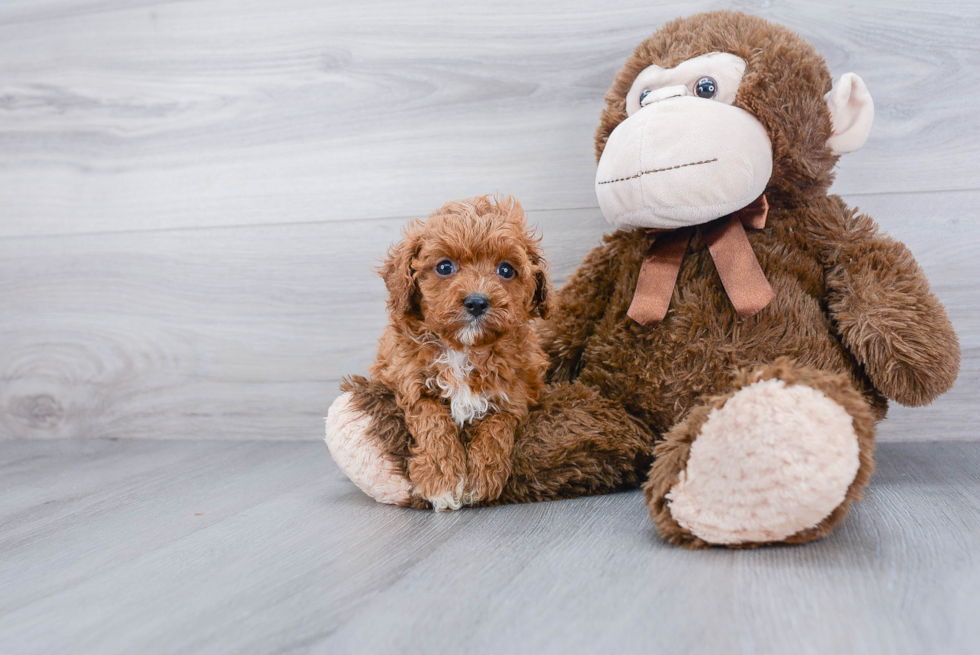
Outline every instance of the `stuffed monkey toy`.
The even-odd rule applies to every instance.
[[[874,221],[828,193],[838,157],[862,146],[874,119],[872,100],[861,78],[849,73],[833,81],[821,56],[795,33],[754,16],[721,10],[672,21],[640,44],[614,78],[596,136],[596,190],[602,212],[616,230],[588,255],[557,296],[556,310],[539,327],[541,342],[550,359],[549,385],[520,427],[513,450],[510,478],[498,496],[475,499],[483,505],[548,500],[641,487],[660,536],[670,543],[694,548],[807,542],[828,535],[860,497],[872,474],[875,426],[885,416],[888,398],[907,406],[925,405],[950,388],[958,374],[960,351],[954,328],[906,246],[880,233]],[[406,474],[414,446],[389,389],[359,376],[345,382],[327,420],[327,443],[339,467],[365,492],[381,502],[426,508]]]

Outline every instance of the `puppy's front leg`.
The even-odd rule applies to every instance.
[[[413,487],[412,493],[430,502],[435,510],[440,511],[460,509],[466,470],[466,453],[460,441],[458,428],[442,405],[436,399],[423,397],[416,402],[405,408],[407,426],[415,441],[408,464],[409,477]]]
[[[478,426],[468,449],[466,491],[462,502],[471,505],[484,501],[492,501],[499,497],[510,475],[511,459],[515,436],[519,420],[517,416],[504,412],[499,412],[486,417]]]

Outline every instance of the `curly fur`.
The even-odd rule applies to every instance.
[[[609,493],[636,488],[646,479],[652,459],[653,436],[614,401],[602,398],[596,390],[578,383],[547,386],[543,390],[538,404],[518,428],[511,459],[511,475],[501,495],[496,499],[474,502],[478,505],[492,505],[549,500]],[[404,415],[389,387],[361,376],[351,376],[342,383],[341,390],[350,393],[356,411],[370,419],[373,429],[363,436],[388,454],[388,458],[406,477],[414,441],[406,426]],[[468,423],[460,428],[463,443],[472,441],[474,426]],[[432,507],[425,499],[413,495],[410,505],[419,509]]]
[[[538,400],[547,364],[532,328],[532,318],[549,314],[549,286],[537,238],[528,231],[522,209],[516,200],[481,197],[449,203],[423,221],[415,221],[406,228],[404,239],[390,250],[381,272],[389,292],[389,324],[379,344],[378,360],[371,368],[372,377],[392,390],[414,440],[407,469],[416,495],[429,501],[438,509],[458,509],[463,502],[473,503],[499,497],[509,472],[515,428]],[[466,311],[463,300],[477,292],[491,303],[486,313],[474,318]],[[460,427],[478,423],[467,449],[460,437]],[[512,279],[503,279],[496,270],[505,261],[517,272]],[[439,275],[435,266],[444,261],[452,262],[454,273]]]

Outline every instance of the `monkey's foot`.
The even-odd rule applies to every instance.
[[[671,431],[655,451],[655,461],[645,488],[648,504],[661,536],[673,543],[693,547],[716,545],[736,546],[780,542],[800,543],[822,537],[845,517],[851,501],[859,498],[873,467],[873,421],[867,404],[843,377],[803,368],[782,362],[745,377],[733,393],[707,400]]]
[[[351,392],[346,392],[337,398],[329,410],[326,421],[326,443],[331,455],[343,473],[359,488],[378,502],[406,506],[411,502],[411,485],[403,468],[382,446],[373,431],[372,418],[353,406]]]

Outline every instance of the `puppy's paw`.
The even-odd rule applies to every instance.
[[[455,489],[440,496],[428,497],[426,499],[432,506],[433,509],[438,512],[459,510],[464,506],[464,482],[461,480]]]
[[[501,494],[509,476],[508,467],[497,464],[492,464],[480,458],[471,457],[468,466],[466,485],[466,490],[463,496],[463,502],[467,505],[473,505],[486,501],[496,500]]]
[[[458,510],[463,506],[462,499],[464,491],[465,471],[463,467],[448,461],[439,461],[428,455],[423,454],[413,457],[409,462],[409,476],[413,486],[412,494],[428,501],[436,511]]]

